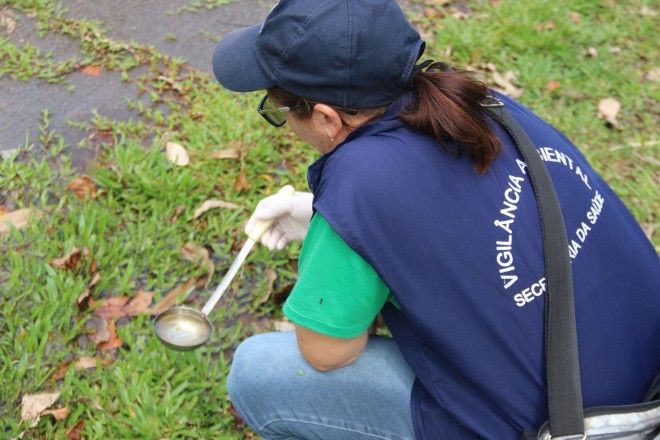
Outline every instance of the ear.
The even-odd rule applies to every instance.
[[[313,111],[311,117],[314,130],[320,135],[326,138],[337,138],[343,127],[343,122],[338,112],[331,107],[325,104],[318,103],[314,105]]]

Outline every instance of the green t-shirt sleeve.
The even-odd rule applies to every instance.
[[[299,278],[283,307],[283,311],[290,321],[324,335],[340,338],[350,338],[358,336],[366,331],[389,297],[389,289],[369,263],[347,245],[322,216],[317,212],[313,217],[303,245],[299,261]]]

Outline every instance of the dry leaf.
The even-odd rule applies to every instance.
[[[117,297],[112,297],[105,300],[95,309],[95,314],[101,318],[107,320],[121,318],[125,316],[134,316],[144,312],[149,306],[152,299],[153,293],[140,290],[134,297],[130,298],[125,296]]]
[[[465,12],[456,10],[457,11],[452,12],[451,16],[458,20],[466,20],[469,18],[470,14]]]
[[[110,320],[108,324],[108,329],[109,337],[107,341],[99,343],[97,346],[98,349],[103,350],[113,350],[119,348],[124,343],[119,337],[116,332],[116,325],[114,320]]]
[[[598,56],[598,52],[596,48],[594,47],[589,47],[587,51],[588,56],[591,58],[595,58]]]
[[[240,157],[240,151],[236,148],[227,148],[210,154],[210,158],[217,159],[235,159]]]
[[[212,209],[218,208],[231,209],[238,209],[242,206],[232,203],[221,200],[215,199],[211,199],[203,202],[201,206],[195,210],[193,215],[193,219],[196,219],[208,211]]]
[[[213,276],[215,268],[210,256],[210,252],[205,248],[191,243],[186,243],[182,249],[182,253],[187,260],[199,265],[206,267],[207,271],[204,287],[207,287]]]
[[[96,198],[97,188],[95,183],[90,177],[86,175],[82,175],[69,183],[68,188],[70,190],[75,194],[77,198],[83,200],[89,198],[93,199]]]
[[[84,310],[88,307],[89,303],[89,296],[93,287],[99,282],[101,278],[100,273],[96,272],[93,276],[91,281],[81,294],[77,297],[77,305],[80,310]]]
[[[549,21],[545,23],[539,23],[537,26],[537,30],[540,31],[550,31],[554,29],[555,29],[555,24],[553,21]]]
[[[272,323],[275,330],[276,331],[280,332],[293,331],[295,330],[295,325],[289,321],[285,319],[281,319],[283,320],[274,320]]]
[[[6,213],[0,215],[0,234],[7,233],[10,231],[10,227],[12,226],[18,229],[22,229],[27,227],[29,223],[29,219],[32,217],[39,218],[43,216],[42,212],[38,210],[29,208],[25,208]]]
[[[550,92],[553,92],[559,89],[561,84],[559,83],[561,82],[554,80],[552,80],[548,82],[546,86],[546,90]]]
[[[184,166],[189,165],[190,162],[188,154],[184,147],[177,143],[173,142],[168,142],[166,145],[166,157],[170,162],[180,166]]]
[[[427,18],[431,18],[431,19],[439,17],[442,15],[440,11],[434,8],[432,8],[428,7],[430,8],[425,8],[424,13],[424,14]]]
[[[180,205],[176,207],[174,213],[170,219],[169,221],[170,223],[171,224],[175,223],[178,219],[183,211],[185,210],[185,206],[184,205]]]
[[[125,316],[125,311],[124,307],[129,300],[129,298],[125,296],[119,297],[112,297],[102,301],[96,309],[94,313],[101,318],[106,320],[118,318]]]
[[[73,363],[75,371],[78,371],[95,368],[98,366],[105,366],[109,365],[113,362],[108,359],[103,359],[94,357],[86,356],[82,356],[74,361]],[[59,380],[63,378],[66,374],[71,363],[67,362],[60,365],[57,369],[52,375],[53,380]]]
[[[248,181],[247,176],[244,170],[241,170],[240,174],[237,177],[233,185],[233,189],[237,192],[241,192],[246,190],[250,188],[250,185]]]
[[[68,440],[81,440],[82,434],[82,430],[83,432],[85,424],[84,420],[82,420],[72,427],[72,428],[67,431],[66,436]]]
[[[620,54],[622,51],[623,50],[619,47],[615,46],[611,46],[609,47],[608,48],[609,52],[614,55]]]
[[[152,300],[153,294],[154,293],[150,292],[139,290],[137,293],[124,308],[125,316],[135,316],[142,313],[146,311],[150,305]]]
[[[59,258],[56,258],[50,261],[50,266],[56,269],[73,270],[77,269],[80,264],[89,254],[89,251],[86,247],[81,250],[75,247],[68,254]]]
[[[655,17],[657,16],[657,12],[654,10],[646,6],[643,6],[640,11],[640,15],[648,17]]]
[[[650,71],[646,74],[645,78],[647,81],[656,82],[660,81],[660,68],[654,68],[654,69]]]
[[[170,290],[165,296],[148,311],[151,315],[158,315],[169,309],[175,305],[179,296],[181,296],[183,301],[194,289],[199,282],[206,279],[206,275],[201,277],[192,278]]]
[[[60,421],[66,419],[70,413],[70,410],[66,407],[63,407],[51,410],[47,410],[41,413],[41,415],[52,415],[56,421]]]
[[[99,65],[87,65],[81,69],[81,73],[84,75],[91,76],[98,76],[102,73],[103,67]]]
[[[90,337],[93,342],[98,345],[99,343],[108,341],[110,337],[109,330],[109,326],[107,320],[98,317],[91,318],[95,324],[96,330]]]
[[[14,14],[8,10],[0,11],[0,25],[5,27],[6,34],[12,34],[16,27],[16,22],[14,18]]]
[[[618,100],[610,97],[605,99],[600,100],[598,107],[598,118],[603,119],[614,127],[619,128],[619,124],[617,120],[617,115],[620,110],[621,106]]]
[[[21,406],[21,421],[31,422],[29,426],[35,426],[37,423],[41,414],[46,410],[56,401],[60,394],[60,392],[51,392],[53,393],[27,394],[22,397]]]
[[[515,74],[511,71],[506,71],[503,75],[496,71],[495,70],[492,74],[493,80],[497,86],[501,88],[502,92],[512,98],[519,98],[523,93],[522,89],[516,87],[513,83],[516,79]]]
[[[570,17],[574,24],[579,25],[581,22],[581,16],[579,13],[575,11],[571,11],[570,13]]]

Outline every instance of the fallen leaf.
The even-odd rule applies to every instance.
[[[210,258],[210,252],[206,248],[190,243],[186,243],[182,249],[182,253],[187,260],[199,265],[206,267],[207,271],[204,287],[208,287],[214,273],[215,267],[212,260]]]
[[[656,82],[660,81],[660,68],[654,68],[654,69],[650,71],[646,74],[645,78],[647,81]]]
[[[221,200],[215,199],[211,199],[203,202],[200,207],[196,209],[193,215],[193,220],[198,218],[209,210],[218,208],[231,209],[239,209],[242,207],[234,203],[228,202]]]
[[[205,276],[192,278],[181,284],[173,288],[157,303],[147,312],[153,315],[158,315],[176,305],[177,299],[181,296],[182,301],[191,293],[201,280],[206,280],[206,275]]]
[[[73,270],[77,269],[80,264],[89,254],[89,251],[86,247],[81,250],[74,246],[71,251],[67,255],[54,259],[49,262],[50,266],[56,269]]]
[[[100,302],[95,311],[95,314],[101,318],[106,320],[117,319],[127,316],[134,316],[143,312],[149,307],[153,294],[154,293],[139,290],[134,297],[130,298],[125,296],[116,297],[112,297]]]
[[[22,397],[21,404],[21,421],[29,422],[31,427],[36,425],[43,411],[47,410],[57,399],[61,392],[53,392],[51,393],[27,394]]]
[[[273,320],[272,324],[275,331],[281,332],[294,331],[295,329],[295,325],[289,321],[285,319],[281,319],[283,320]]]
[[[465,12],[456,10],[457,11],[452,12],[451,16],[458,20],[466,20],[469,18],[470,14]]]
[[[144,312],[148,309],[152,301],[153,293],[145,291],[139,290],[136,294],[124,308],[125,316],[135,316]]]
[[[97,348],[101,350],[113,350],[118,348],[122,346],[123,342],[119,337],[116,332],[116,325],[114,320],[110,320],[108,324],[108,329],[109,337],[108,341],[102,342],[97,345]]]
[[[96,198],[97,190],[96,184],[94,182],[90,177],[86,175],[82,175],[69,183],[68,188],[70,190],[75,194],[78,199],[82,200],[90,198],[92,199]]]
[[[552,80],[548,82],[546,86],[546,90],[550,92],[553,92],[559,89],[561,85],[559,81],[553,80]]]
[[[515,75],[512,71],[508,71],[501,75],[497,70],[492,73],[492,78],[496,85],[500,87],[503,93],[513,98],[519,98],[523,93],[522,89],[516,87],[513,83],[516,79]]]
[[[84,310],[88,307],[89,303],[89,296],[93,287],[99,282],[101,278],[100,273],[96,272],[93,276],[90,282],[81,294],[77,297],[77,306],[80,310]]]
[[[581,22],[581,16],[579,13],[575,11],[571,11],[570,13],[570,17],[574,24],[579,25]]]
[[[176,207],[174,213],[170,219],[169,221],[171,225],[177,221],[181,214],[185,209],[185,205],[180,205]]]
[[[75,372],[78,371],[95,368],[100,365],[101,366],[105,366],[109,365],[113,362],[108,359],[103,359],[95,357],[87,356],[81,356],[73,362]],[[64,378],[69,367],[72,363],[68,362],[65,362],[58,367],[56,371],[52,375],[53,380],[59,380]]]
[[[250,188],[250,185],[248,181],[247,176],[244,170],[241,170],[240,174],[237,177],[233,185],[233,189],[237,192],[241,192],[246,190]]]
[[[0,234],[7,233],[10,231],[12,226],[18,229],[23,229],[27,227],[29,223],[29,219],[32,217],[39,218],[43,216],[43,212],[35,209],[25,208],[6,213],[0,214]]]
[[[129,298],[125,296],[121,296],[119,297],[112,297],[102,301],[94,312],[96,315],[106,320],[118,318],[125,316],[125,311],[124,307],[129,300]]]
[[[56,421],[60,421],[66,419],[70,413],[70,410],[66,407],[60,407],[62,408],[58,408],[51,410],[47,410],[41,413],[41,415],[52,415]]]
[[[9,10],[0,11],[0,25],[5,27],[6,34],[12,34],[16,27],[16,22],[14,18],[14,14]]]
[[[537,30],[541,32],[542,31],[550,31],[554,29],[555,29],[555,24],[553,21],[549,21],[544,23],[539,23],[537,26]]]
[[[619,101],[610,97],[605,99],[600,100],[598,107],[598,118],[603,119],[614,127],[619,129],[619,124],[617,120],[617,115],[620,110],[621,106]]]
[[[238,148],[227,148],[210,154],[210,158],[217,159],[235,159],[240,157],[240,152]]]
[[[424,15],[428,18],[436,18],[441,16],[442,15],[441,12],[434,8],[432,8],[428,7],[430,8],[425,8],[424,13]]]
[[[102,342],[108,341],[110,337],[108,321],[102,318],[98,317],[94,317],[89,321],[92,321],[95,328],[95,333],[91,334],[90,339],[97,345]]]
[[[81,420],[75,425],[66,432],[66,436],[68,440],[81,440],[82,436],[82,432],[84,429],[85,424],[84,420]]]
[[[594,47],[589,47],[587,51],[588,56],[591,58],[596,58],[598,55],[598,50]]]
[[[640,10],[640,15],[648,17],[655,17],[657,16],[657,12],[654,10],[646,6],[642,6],[642,7]]]
[[[109,144],[114,143],[114,134],[112,129],[101,129],[97,130],[87,137],[87,140],[96,145]]]
[[[182,85],[178,82],[171,78],[167,77],[163,75],[159,75],[158,79],[168,84],[172,90],[174,90],[180,94],[184,93],[184,89]]]
[[[102,73],[103,67],[99,65],[88,65],[84,67],[79,71],[84,75],[91,76],[98,76]]]
[[[176,165],[182,166],[186,166],[190,164],[189,156],[185,148],[179,144],[174,142],[168,142],[166,145],[166,156],[168,160]]]
[[[623,50],[619,47],[615,46],[610,46],[608,49],[610,53],[616,55],[616,54],[620,54],[622,51]]]

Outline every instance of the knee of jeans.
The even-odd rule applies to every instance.
[[[263,404],[264,394],[268,393],[268,381],[275,378],[267,377],[273,374],[273,363],[277,363],[282,357],[283,346],[288,345],[287,335],[267,333],[253,336],[243,341],[237,348],[234,354],[227,381],[227,388],[230,399],[236,406],[248,410],[255,405]],[[295,336],[291,342],[295,345]]]

